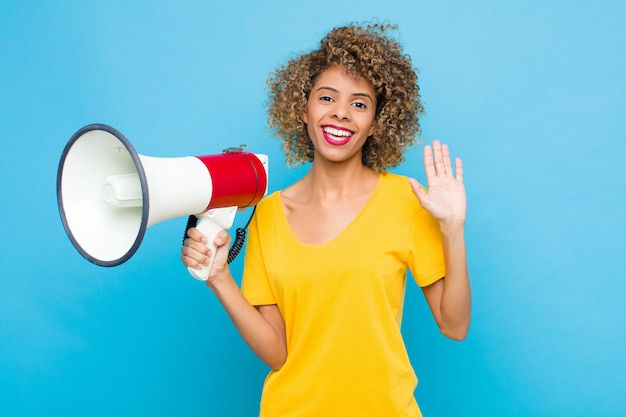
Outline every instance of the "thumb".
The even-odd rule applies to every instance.
[[[426,209],[430,204],[430,200],[428,194],[428,192],[425,187],[420,184],[417,180],[413,179],[409,179],[410,182],[413,189],[413,191],[417,198],[421,206]]]
[[[417,180],[413,178],[409,178],[409,182],[411,185],[414,193],[417,197],[420,202],[421,202],[426,198],[427,194],[425,187],[420,184]]]

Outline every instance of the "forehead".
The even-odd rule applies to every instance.
[[[360,77],[356,77],[350,74],[344,69],[338,66],[333,66],[323,71],[318,77],[313,86],[313,90],[325,87],[332,87],[340,92],[351,93],[356,92],[374,94],[374,89],[371,83],[366,79]]]

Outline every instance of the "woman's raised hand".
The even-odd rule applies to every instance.
[[[427,191],[414,179],[410,179],[414,191],[422,206],[426,210],[441,223],[451,223],[464,224],[466,216],[466,194],[463,182],[463,166],[460,158],[455,158],[455,174],[453,170],[448,146],[435,139],[432,145],[425,145],[424,150],[424,164],[428,187]]]

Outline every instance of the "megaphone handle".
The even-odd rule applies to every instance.
[[[212,255],[208,265],[204,266],[200,269],[188,267],[189,273],[195,278],[203,281],[207,280],[215,258],[216,248],[214,241],[217,235],[220,231],[229,229],[232,226],[238,206],[212,209],[204,213],[195,215],[200,220],[196,228],[206,236],[208,241],[207,244],[211,250]]]

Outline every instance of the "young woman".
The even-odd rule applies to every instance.
[[[246,342],[272,370],[266,379],[261,404],[261,416],[421,416],[413,394],[417,382],[400,333],[407,269],[422,288],[433,315],[443,334],[455,340],[464,340],[470,324],[471,299],[464,238],[466,203],[461,159],[456,159],[454,171],[447,146],[436,141],[424,148],[424,163],[428,185],[428,192],[415,180],[386,172],[403,161],[403,153],[419,133],[418,114],[422,111],[415,69],[399,44],[386,33],[395,27],[379,25],[336,28],[323,39],[319,49],[292,60],[269,77],[269,122],[283,142],[288,164],[312,163],[308,172],[300,181],[265,198],[258,206],[250,225],[241,290],[231,275],[226,261],[230,237],[222,232],[216,239],[217,253],[210,254],[205,236],[191,228],[181,253],[184,265],[197,268],[213,255],[217,257],[206,284],[215,293]]]

